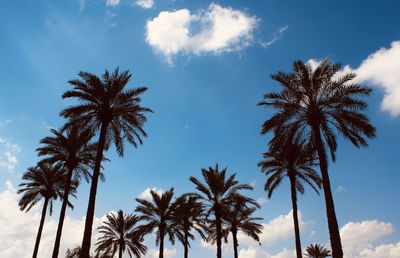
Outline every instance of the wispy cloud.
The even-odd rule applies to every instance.
[[[115,6],[119,5],[120,1],[121,0],[106,0],[106,6]]]
[[[137,5],[143,8],[148,9],[152,8],[154,5],[154,0],[136,0],[135,3]]]
[[[274,34],[272,39],[268,41],[261,41],[260,44],[262,46],[265,48],[270,46],[278,41],[288,29],[290,27],[287,25],[283,27],[278,29]]]
[[[18,161],[17,156],[18,153],[22,151],[19,145],[11,142],[7,139],[0,137],[0,169],[3,169],[8,172],[13,172],[13,171],[17,165]]]

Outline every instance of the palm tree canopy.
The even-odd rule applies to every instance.
[[[90,141],[94,134],[91,130],[87,129],[80,130],[77,126],[68,126],[70,127],[65,127],[60,130],[51,129],[53,136],[49,136],[42,139],[40,142],[43,146],[37,149],[39,156],[45,156],[43,162],[55,163],[59,162],[65,167],[74,169],[74,180],[79,181],[82,175],[88,181],[90,177],[89,169],[93,168],[96,154],[96,144],[90,143]],[[101,174],[102,180],[104,180],[103,174]]]
[[[321,188],[322,181],[318,173],[313,169],[317,164],[317,158],[314,150],[310,144],[305,144],[304,140],[298,139],[294,139],[292,140],[286,140],[278,145],[276,141],[274,145],[271,145],[271,149],[263,154],[264,160],[258,163],[261,168],[262,172],[266,174],[268,178],[264,186],[265,189],[268,193],[268,197],[271,198],[273,192],[281,183],[284,177],[292,177],[295,182],[296,190],[303,195],[304,189],[303,182],[311,186],[318,194],[318,188]]]
[[[306,257],[315,258],[323,258],[330,257],[330,250],[329,250],[322,245],[318,244],[312,244],[306,248],[306,254],[305,252]]]
[[[23,175],[22,179],[25,181],[19,185],[18,194],[22,194],[19,204],[21,210],[29,211],[33,206],[43,198],[48,199],[50,203],[50,214],[52,214],[53,206],[52,201],[58,198],[62,199],[64,194],[64,188],[66,172],[60,165],[53,165],[49,163],[39,162],[37,166],[29,168]],[[77,182],[73,181],[71,184],[70,194],[75,197]],[[69,207],[73,208],[72,204],[68,202]]]
[[[304,63],[300,61],[295,61],[293,65],[293,72],[289,73],[279,72],[271,76],[273,80],[277,81],[283,88],[281,92],[264,94],[264,100],[258,105],[272,107],[278,111],[272,117],[265,121],[262,127],[262,134],[272,131],[279,137],[276,139],[285,139],[292,138],[293,134],[308,138],[307,142],[315,142],[311,130],[321,130],[325,145],[329,148],[333,160],[335,160],[335,153],[337,146],[335,130],[353,143],[357,147],[368,145],[365,137],[370,138],[375,137],[375,129],[370,123],[368,117],[361,113],[366,110],[368,104],[359,97],[371,95],[372,89],[358,84],[352,80],[357,76],[353,73],[347,73],[340,76],[340,65],[331,63],[329,60],[324,60],[315,69],[308,63]]]
[[[147,87],[142,87],[131,89],[125,89],[131,77],[131,75],[128,70],[120,73],[118,68],[112,73],[106,70],[101,79],[92,73],[84,72],[79,73],[80,79],[72,80],[68,82],[74,87],[73,90],[67,91],[63,94],[63,98],[74,98],[79,100],[81,104],[69,107],[63,110],[60,114],[69,119],[71,124],[76,124],[81,128],[89,128],[95,131],[99,130],[101,125],[107,126],[106,150],[113,141],[120,156],[122,156],[124,152],[123,140],[125,139],[137,148],[137,141],[142,145],[142,136],[148,136],[142,127],[147,120],[144,114],[153,110],[140,105],[141,100],[140,95],[146,91]]]
[[[145,221],[148,223],[142,226],[142,230],[147,233],[151,232],[155,229],[157,230],[157,234],[156,243],[158,245],[160,241],[162,231],[169,236],[169,240],[173,243],[175,242],[176,230],[174,226],[174,215],[175,205],[172,200],[174,193],[174,189],[173,188],[163,193],[159,194],[152,190],[150,192],[152,199],[151,201],[144,199],[136,198],[136,200],[139,204],[136,208],[136,212],[139,212],[141,214],[140,219]]]
[[[138,224],[141,219],[137,216],[132,214],[128,215],[124,214],[122,210],[118,210],[117,214],[113,213],[108,214],[106,220],[98,229],[101,236],[96,244],[96,257],[102,257],[106,256],[113,257],[120,247],[124,253],[127,250],[130,257],[137,256],[135,257],[140,257],[146,253],[147,249],[145,245],[143,245],[143,232],[139,229]]]

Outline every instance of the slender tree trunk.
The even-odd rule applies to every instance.
[[[297,258],[302,258],[302,253],[301,244],[299,227],[298,216],[297,199],[296,184],[294,176],[289,176],[291,188],[291,197],[292,201],[293,217],[294,222],[295,240],[296,250]]]
[[[184,258],[188,258],[188,248],[189,250],[188,245],[189,245],[188,242],[188,231],[189,230],[185,229],[184,242]]]
[[[119,251],[119,256],[117,257],[122,258],[123,254],[122,246],[122,242],[120,242]]]
[[[160,235],[160,239],[159,254],[159,258],[163,258],[164,256],[164,230],[162,229],[160,230],[159,231]]]
[[[40,241],[43,228],[45,220],[47,208],[49,200],[48,198],[45,198],[44,204],[43,205],[41,218],[38,231],[36,240],[34,249],[33,256],[31,257],[35,258],[37,257]]]
[[[59,253],[60,244],[62,233],[63,225],[66,212],[66,211],[70,189],[72,177],[73,169],[71,166],[69,169],[68,167],[68,172],[65,184],[65,190],[63,198],[63,201],[60,213],[59,221],[56,236],[52,258],[57,258]]]
[[[330,183],[328,171],[328,166],[326,154],[319,128],[320,127],[314,126],[313,129],[313,134],[318,154],[322,179],[322,181],[326,206],[326,212],[328,221],[328,225],[330,236],[330,240],[332,252],[332,258],[343,258],[343,253],[338,224],[335,212],[334,203]]]
[[[216,206],[215,214],[216,222],[217,240],[217,258],[222,258],[222,224],[220,210],[219,206]]]
[[[231,233],[232,233],[233,241],[234,257],[234,258],[238,258],[238,246],[237,231],[236,229],[233,229]]]
[[[92,178],[90,193],[88,207],[86,215],[85,226],[84,234],[82,244],[82,251],[81,258],[89,258],[91,243],[92,229],[94,216],[97,188],[100,171],[102,158],[103,158],[103,153],[107,131],[108,124],[102,123],[101,128],[97,150],[96,158]]]

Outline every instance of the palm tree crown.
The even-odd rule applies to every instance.
[[[315,258],[323,258],[330,257],[330,251],[323,246],[324,245],[316,244],[312,244],[306,248],[306,257]]]
[[[101,236],[96,244],[96,257],[102,257],[106,256],[113,257],[119,250],[119,257],[122,258],[122,254],[127,250],[130,257],[137,256],[135,257],[140,257],[146,253],[147,248],[143,244],[143,234],[137,225],[140,220],[138,216],[132,214],[128,215],[124,214],[122,210],[118,210],[117,214],[112,213],[108,214],[106,220],[98,229]]]
[[[174,194],[174,190],[173,188],[161,194],[159,194],[152,190],[150,192],[152,199],[151,201],[144,199],[136,198],[136,200],[139,204],[135,210],[141,214],[140,219],[148,222],[142,226],[142,230],[146,233],[149,233],[155,230],[157,235],[156,239],[156,243],[160,248],[159,253],[159,257],[163,258],[164,246],[164,236],[168,234],[170,242],[174,244],[176,233],[176,229],[174,226],[174,215],[175,205],[172,200]]]

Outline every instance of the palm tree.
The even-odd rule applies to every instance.
[[[122,210],[119,210],[116,216],[113,212],[107,215],[107,219],[98,229],[101,236],[96,244],[96,257],[103,257],[106,255],[112,257],[115,255],[118,249],[118,257],[122,258],[123,253],[127,250],[130,257],[134,256],[139,257],[145,254],[147,249],[146,246],[142,244],[143,240],[143,234],[137,225],[140,220],[138,216],[132,214],[128,215],[124,214]]]
[[[305,254],[307,257],[314,258],[323,258],[330,257],[330,251],[323,246],[324,245],[314,244],[309,245],[306,250],[307,253]]]
[[[174,244],[176,233],[176,229],[174,226],[174,215],[175,205],[172,201],[174,190],[173,188],[164,193],[159,194],[152,190],[150,192],[153,201],[151,201],[144,199],[136,198],[136,200],[139,204],[135,210],[141,214],[140,219],[148,222],[140,228],[147,234],[152,232],[156,230],[157,237],[156,238],[156,245],[159,245],[159,258],[164,258],[164,238],[167,234],[171,243]]]
[[[144,87],[129,89],[125,89],[131,77],[129,70],[122,73],[117,69],[112,74],[107,71],[103,74],[102,79],[93,74],[85,72],[79,72],[80,79],[68,81],[75,89],[68,91],[63,94],[63,98],[73,98],[79,100],[80,104],[66,108],[60,114],[64,117],[70,119],[69,123],[77,126],[80,128],[89,128],[94,132],[100,131],[92,179],[88,207],[86,217],[84,234],[82,244],[82,256],[85,258],[89,257],[97,188],[103,154],[103,151],[107,149],[113,141],[119,155],[123,157],[124,149],[124,139],[136,147],[138,141],[142,145],[142,138],[148,136],[142,127],[147,120],[145,114],[152,111],[148,108],[142,107],[141,103],[140,95],[148,89]]]
[[[81,176],[83,175],[88,182],[90,175],[88,170],[93,164],[96,151],[96,145],[89,143],[89,142],[93,136],[92,130],[80,130],[76,127],[69,127],[59,131],[51,129],[53,136],[45,137],[40,142],[44,146],[37,149],[39,156],[47,156],[42,162],[59,163],[68,171],[64,187],[65,191],[62,204],[57,231],[52,257],[57,258],[58,256],[63,226],[66,210],[71,182],[72,180],[79,182]]]
[[[254,217],[252,216],[255,211],[260,208],[259,204],[253,199],[240,194],[236,194],[231,197],[229,205],[223,210],[223,215],[222,234],[226,242],[227,242],[229,234],[232,234],[232,241],[234,252],[234,257],[238,258],[238,248],[239,244],[237,236],[238,232],[241,231],[246,235],[252,238],[256,241],[260,243],[259,235],[262,231],[263,226],[256,221],[260,221],[263,218]],[[216,232],[215,227],[211,226],[211,230],[209,238],[212,242],[216,242]]]
[[[302,253],[298,218],[297,199],[297,192],[303,195],[304,191],[303,183],[306,183],[318,193],[317,188],[321,188],[321,179],[313,167],[317,164],[316,159],[315,152],[311,146],[304,143],[304,140],[298,139],[294,139],[292,140],[286,140],[269,151],[263,154],[264,160],[258,163],[262,170],[268,177],[264,187],[268,193],[268,197],[270,199],[274,191],[281,183],[285,177],[288,177],[290,184],[293,215],[297,258],[302,258]]]
[[[19,202],[20,209],[27,212],[43,198],[44,202],[42,210],[41,218],[37,235],[33,254],[33,258],[37,257],[41,236],[45,220],[48,205],[50,206],[49,213],[52,214],[53,208],[53,200],[56,200],[59,196],[62,200],[64,193],[65,172],[59,164],[54,166],[48,163],[41,162],[35,167],[31,167],[24,173],[22,179],[25,181],[19,185],[20,188],[17,193],[19,194],[23,194]],[[71,186],[70,194],[75,196],[76,189],[76,185],[74,182]],[[73,207],[70,202],[68,202],[68,206]]]
[[[262,127],[262,134],[273,131],[278,142],[282,139],[288,139],[295,135],[300,135],[306,138],[316,149],[318,155],[324,193],[332,253],[334,258],[342,258],[343,254],[338,224],[335,212],[328,170],[328,160],[326,151],[328,147],[334,162],[337,145],[335,132],[339,133],[357,147],[364,147],[368,146],[366,139],[375,137],[375,129],[370,123],[368,117],[362,113],[367,107],[366,102],[359,97],[371,95],[372,89],[350,82],[357,76],[353,73],[348,73],[338,78],[334,77],[340,68],[340,64],[333,64],[328,60],[324,60],[314,69],[309,65],[297,60],[293,65],[294,72],[290,73],[278,72],[271,77],[284,88],[280,93],[269,93],[264,96],[264,100],[258,105],[276,108],[277,112],[272,117],[265,121]]]
[[[214,215],[214,220],[210,220],[208,221],[215,221],[217,249],[217,258],[222,258],[222,252],[221,248],[222,244],[222,215],[224,209],[230,202],[230,200],[238,191],[246,189],[252,190],[251,186],[247,184],[240,184],[235,179],[236,173],[227,178],[225,177],[227,168],[225,168],[221,171],[219,171],[219,167],[217,163],[214,168],[210,167],[207,169],[202,169],[202,174],[205,180],[205,184],[196,178],[194,177],[190,177],[190,181],[194,183],[198,192],[196,193],[191,193],[191,195],[203,201],[205,206],[207,220],[210,214]]]
[[[184,247],[184,258],[188,258],[188,254],[190,246],[189,239],[193,240],[194,236],[192,233],[193,230],[199,233],[202,238],[205,239],[205,236],[203,232],[204,226],[204,214],[203,205],[193,196],[182,195],[176,199],[175,204],[175,209],[173,214],[174,226],[176,229],[176,235],[177,237]]]

